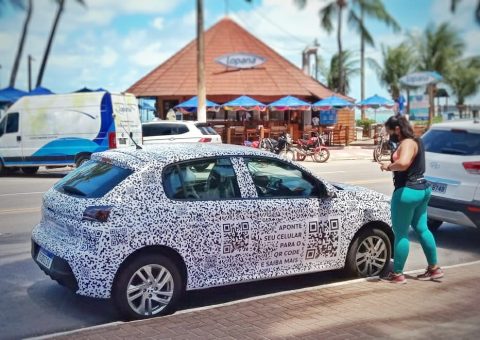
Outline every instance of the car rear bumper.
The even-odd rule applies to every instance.
[[[480,201],[473,201],[469,202],[457,200],[434,196],[431,196],[428,206],[428,216],[433,219],[447,222],[467,226],[478,227],[480,228]]]
[[[31,254],[33,259],[44,273],[52,278],[62,285],[70,289],[75,293],[78,289],[78,284],[72,270],[67,261],[59,257],[60,256],[53,255],[53,259],[51,267],[48,270],[45,266],[38,262],[37,257],[40,247],[32,238],[31,243]]]

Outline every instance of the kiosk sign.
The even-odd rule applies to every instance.
[[[215,59],[216,62],[225,66],[228,68],[232,68],[243,69],[253,68],[262,64],[266,61],[266,58],[254,54],[246,53],[233,53],[231,54],[227,54],[222,56]]]
[[[401,83],[407,86],[414,87],[416,87],[425,86],[429,84],[436,83],[442,80],[442,78],[439,73],[433,72],[416,72],[414,73],[408,74],[404,76],[399,79]]]

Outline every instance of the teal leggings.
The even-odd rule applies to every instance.
[[[407,187],[403,187],[394,191],[391,202],[391,213],[393,230],[395,235],[394,252],[394,273],[402,273],[409,251],[409,244],[408,233],[410,224],[418,236],[429,265],[433,266],[437,264],[437,256],[435,239],[427,226],[427,207],[431,194],[431,188],[420,190],[412,189]]]

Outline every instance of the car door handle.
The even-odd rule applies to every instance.
[[[16,138],[18,143],[19,142],[21,141],[21,136],[17,136]]]
[[[171,141],[175,140],[176,139],[172,137],[168,139],[170,140]]]

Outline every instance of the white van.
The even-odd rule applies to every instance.
[[[27,96],[21,98],[9,108],[0,121],[0,173],[7,167],[15,168],[20,167],[26,174],[33,174],[37,171],[39,166],[52,166],[79,165],[88,160],[92,153],[114,148],[128,147],[142,142],[142,130],[139,115],[137,99],[131,94],[111,94],[107,92],[91,92],[53,95]]]

